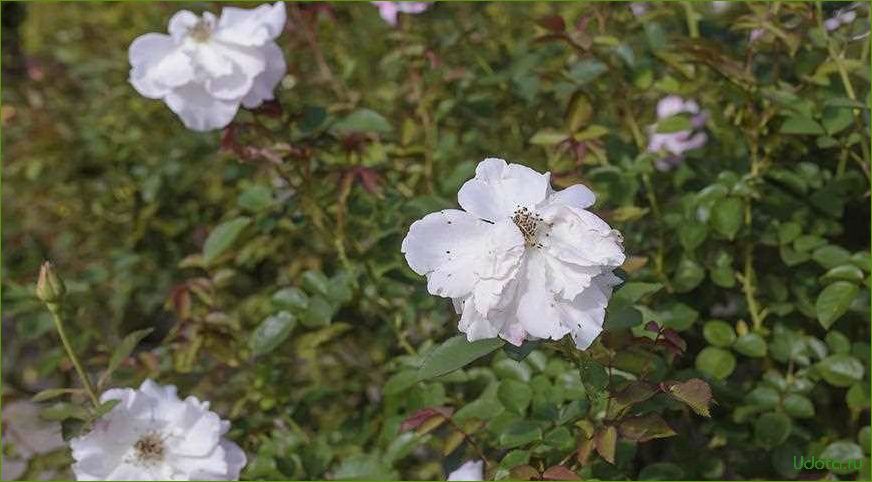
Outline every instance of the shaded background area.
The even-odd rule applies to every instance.
[[[630,279],[669,286],[640,301],[642,317],[679,330],[688,347],[679,357],[648,360],[659,376],[706,376],[719,403],[709,421],[667,406],[678,436],[645,444],[623,444],[615,466],[600,460],[579,469],[586,478],[797,478],[790,457],[834,450],[869,461],[869,78],[868,11],[858,7],[856,22],[829,33],[820,24],[850,4],[651,4],[641,18],[625,3],[437,3],[421,15],[405,15],[391,28],[370,4],[288,4],[288,27],[279,41],[290,67],[277,92],[281,112],[240,112],[232,132],[187,132],[162,102],[140,98],[128,83],[127,46],[141,33],[163,30],[177,9],[218,11],[217,2],[118,4],[3,4],[2,138],[4,478],[65,476],[70,456],[60,446],[58,425],[15,425],[40,424],[29,398],[40,390],[78,383],[54,335],[51,318],[32,295],[39,263],[51,258],[67,282],[74,342],[96,375],[124,335],[135,329],[156,328],[112,380],[128,387],[149,375],[212,401],[217,411],[234,422],[233,436],[250,456],[244,478],[436,478],[469,447],[446,448],[450,433],[396,435],[400,421],[419,408],[436,405],[488,407],[470,418],[488,423],[478,431],[498,464],[512,449],[542,461],[560,460],[573,450],[579,427],[551,416],[585,398],[579,419],[596,419],[577,373],[544,345],[521,364],[499,354],[447,379],[415,384],[410,375],[430,346],[456,333],[456,316],[447,301],[427,295],[425,281],[409,271],[398,249],[409,223],[435,209],[455,207],[456,191],[483,157],[498,156],[551,173],[556,188],[584,181],[599,194],[595,211],[625,235]],[[644,152],[658,101],[671,93],[695,100],[709,113],[708,143],[671,172],[657,172]],[[860,287],[848,311],[830,326],[820,324],[816,298],[835,279]],[[285,309],[298,319],[289,338],[261,355],[250,338],[262,321]],[[714,319],[726,321],[733,337],[749,327],[765,341],[763,354],[749,355],[703,330]],[[516,413],[493,400],[499,384],[530,383],[544,397]],[[549,434],[561,427],[572,431],[571,440],[536,440],[511,448],[500,435],[530,420]],[[245,217],[249,220],[227,250],[204,262],[204,242],[217,225]],[[751,294],[769,314],[756,330],[748,306],[748,289],[734,275],[748,273],[748,250],[757,290]],[[773,438],[754,424],[769,411],[787,415],[787,430]],[[753,210],[735,230],[719,221],[731,198]],[[715,369],[699,361],[707,348],[718,356]],[[785,407],[792,394],[806,402],[799,411]],[[35,442],[15,434],[42,434]],[[627,354],[626,372],[637,368]],[[255,149],[239,156],[239,145]]]

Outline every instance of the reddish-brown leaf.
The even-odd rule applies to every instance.
[[[542,475],[542,480],[582,480],[577,474],[566,467],[561,465],[556,465],[545,470]]]
[[[419,410],[408,417],[400,424],[400,431],[403,432],[417,428],[429,420],[438,417],[445,419],[449,418],[453,414],[453,410],[449,407],[439,406],[434,407],[429,407]]]
[[[705,381],[695,378],[682,382],[668,381],[660,384],[660,388],[665,392],[670,394],[674,398],[686,404],[690,407],[698,414],[705,417],[711,417],[710,408],[713,398],[710,386]]]
[[[677,434],[658,414],[652,413],[640,416],[632,417],[623,420],[620,425],[620,434],[624,438],[638,442],[644,442],[659,438],[667,438]]]
[[[559,15],[550,15],[541,18],[537,20],[537,24],[544,28],[548,30],[556,33],[560,33],[565,31],[566,25],[564,19]]]

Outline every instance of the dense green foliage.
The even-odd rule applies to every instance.
[[[242,112],[225,132],[189,133],[162,102],[141,98],[128,83],[127,45],[142,32],[161,31],[179,4],[3,4],[3,400],[27,399],[43,389],[80,386],[45,309],[33,292],[41,261],[51,258],[69,288],[64,311],[75,348],[96,380],[111,363],[118,366],[101,386],[134,386],[147,376],[212,402],[213,408],[234,423],[230,436],[249,453],[244,478],[437,479],[466,459],[486,456],[489,476],[566,478],[641,479],[797,478],[794,455],[864,460],[861,476],[869,477],[870,309],[869,188],[869,16],[861,7],[856,22],[828,33],[821,23],[846,4],[747,3],[717,13],[709,3],[661,3],[637,18],[626,3],[444,3],[389,27],[370,4],[288,4],[288,28],[280,39],[290,70],[277,91],[281,107]],[[625,236],[627,282],[613,297],[603,336],[585,353],[558,342],[527,344],[521,351],[459,341],[451,301],[427,294],[425,280],[408,269],[399,245],[411,222],[434,210],[456,206],[456,191],[488,155],[551,171],[555,188],[584,182],[598,194],[595,211]],[[659,172],[646,148],[658,100],[670,94],[696,100],[708,114],[708,142],[672,171]],[[86,400],[78,394],[46,393],[49,418],[71,420]],[[62,450],[33,459],[30,473],[69,466]],[[217,4],[199,3],[188,8],[218,10]]]

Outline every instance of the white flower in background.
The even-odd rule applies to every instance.
[[[851,24],[856,19],[857,15],[853,9],[848,10],[840,9],[834,16],[826,20],[824,23],[825,28],[829,31],[833,31],[838,29],[843,26]]]
[[[428,290],[431,294],[452,298],[460,319],[459,328],[471,341],[498,336],[518,346],[526,339],[559,339],[570,333],[579,349],[586,349],[601,332],[606,307],[613,287],[621,281],[611,272],[624,261],[621,235],[587,209],[595,202],[595,195],[583,185],[576,185],[561,191],[551,189],[549,173],[541,174],[523,165],[508,164],[502,159],[489,158],[477,165],[475,177],[464,184],[457,195],[462,210],[449,209],[430,214],[412,224],[402,244],[402,250],[411,269],[428,278]]]
[[[765,35],[765,30],[762,28],[757,28],[750,31],[748,40],[750,44],[751,43],[755,42],[761,38]]]
[[[148,379],[137,389],[112,389],[103,393],[101,401],[120,400],[114,408],[95,423],[91,431],[70,441],[74,461],[72,468],[78,480],[238,480],[240,470],[246,465],[246,455],[237,445],[223,437],[231,425],[209,409],[209,404],[191,396],[182,401],[178,398],[175,385],[161,386]]]
[[[371,3],[377,7],[380,15],[383,20],[392,26],[396,26],[398,22],[398,17],[399,13],[414,14],[422,13],[430,7],[431,3],[427,2],[399,1],[372,1]]]
[[[484,462],[479,460],[469,460],[448,475],[447,481],[483,481],[484,466]]]
[[[273,5],[265,4],[253,9],[224,7],[219,19],[207,11],[200,17],[187,10],[178,11],[170,20],[168,28],[169,34],[149,33],[136,38],[129,48],[130,82],[139,93],[148,98],[164,100],[171,110],[179,116],[187,128],[197,131],[204,131],[223,128],[232,121],[240,105],[250,108],[258,107],[263,101],[273,99],[273,90],[286,73],[286,65],[282,51],[274,41],[282,32],[286,21],[285,4],[278,2]]]
[[[731,1],[725,1],[714,1],[710,2],[711,7],[712,11],[716,14],[722,14],[731,9],[735,2]]]
[[[649,127],[650,138],[647,151],[665,155],[654,162],[657,170],[666,171],[678,166],[683,160],[686,151],[703,147],[707,141],[707,135],[701,131],[707,119],[707,114],[701,111],[697,103],[692,100],[685,100],[676,95],[671,95],[659,100],[657,107],[657,114],[658,120],[663,120],[679,114],[690,114],[691,129],[667,133],[658,133],[656,125]]]
[[[644,15],[648,12],[649,8],[648,2],[630,2],[629,6],[633,14],[638,17]]]

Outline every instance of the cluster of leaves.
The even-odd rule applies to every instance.
[[[15,6],[20,23],[4,30],[2,123],[4,136],[3,397],[29,397],[46,388],[75,386],[74,374],[52,332],[52,320],[32,295],[33,276],[44,257],[54,259],[69,288],[68,311],[74,345],[94,374],[110,365],[105,386],[135,386],[146,375],[201,397],[234,423],[230,434],[250,455],[243,478],[434,479],[471,458],[485,458],[490,477],[544,479],[795,478],[794,455],[863,460],[869,470],[869,59],[867,10],[855,23],[829,33],[821,23],[843,4],[744,3],[716,13],[707,3],[652,3],[641,18],[621,3],[441,3],[390,28],[369,4],[288,4],[289,24],[280,41],[290,67],[273,104],[242,114],[221,134],[189,134],[160,102],[139,98],[127,83],[126,45],[143,32],[160,30],[179,5]],[[527,343],[518,350],[496,340],[468,343],[456,334],[457,317],[448,301],[427,294],[424,280],[409,270],[398,248],[409,224],[429,212],[455,206],[455,194],[480,159],[494,154],[551,173],[556,188],[584,182],[599,194],[595,210],[625,236],[627,280],[610,303],[604,333],[587,353],[558,342]],[[708,143],[669,173],[654,169],[655,154],[644,151],[658,100],[670,93],[695,100],[708,112]],[[48,417],[89,420],[95,414],[78,412],[82,393],[63,391],[38,395],[69,397],[48,407]],[[681,116],[657,126],[659,132],[686,130],[689,120]]]

